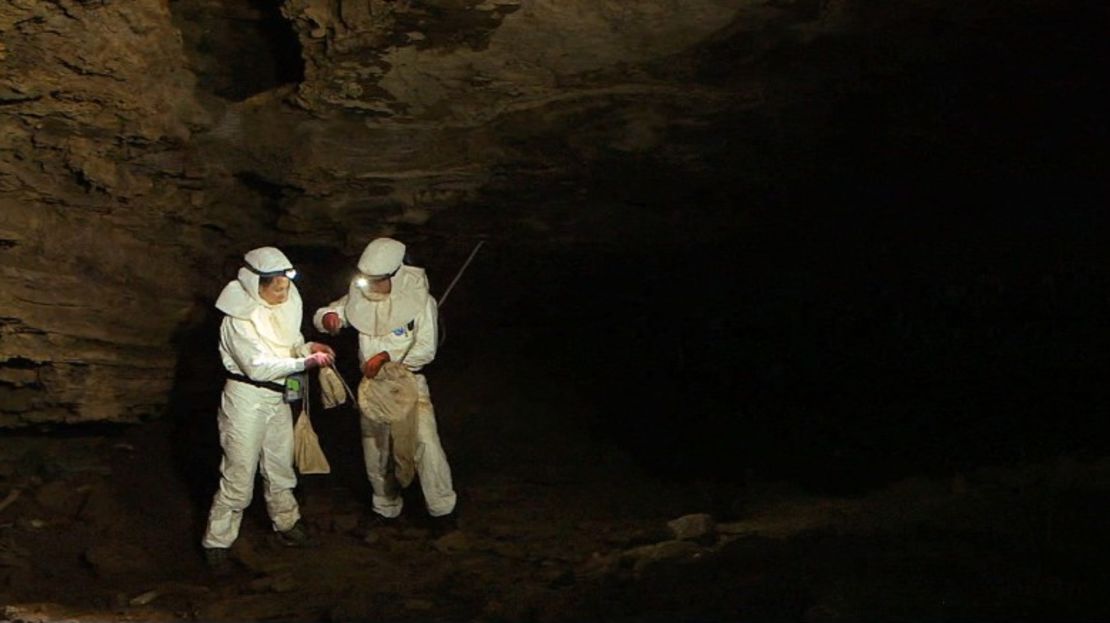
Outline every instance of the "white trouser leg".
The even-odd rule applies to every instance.
[[[266,506],[275,531],[285,531],[293,527],[300,517],[298,504],[293,494],[297,481],[293,465],[293,440],[292,413],[289,405],[284,403],[271,411],[267,419],[261,450],[260,472],[263,479]]]
[[[248,507],[252,499],[254,478],[263,439],[263,433],[266,420],[263,407],[252,400],[249,393],[229,382],[225,387],[218,416],[219,437],[223,453],[220,469],[221,477],[210,511],[207,529],[201,545],[206,548],[228,548],[235,541],[238,535],[244,509]]]
[[[456,494],[453,488],[451,471],[438,435],[434,411],[427,382],[423,375],[416,375],[418,392],[416,442],[414,457],[415,466],[429,514],[433,516],[442,516],[452,512],[456,504]]]
[[[378,514],[388,518],[394,518],[400,515],[403,504],[399,485],[390,467],[392,449],[389,426],[373,422],[364,417],[360,419],[362,435],[362,443],[366,473],[373,490],[372,501],[372,509]]]

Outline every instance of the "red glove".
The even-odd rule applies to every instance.
[[[327,312],[322,318],[321,323],[327,333],[334,335],[338,333],[342,327],[342,322],[337,312]]]
[[[315,342],[310,342],[309,347],[310,353],[325,353],[331,356],[333,360],[336,356],[335,352],[329,345]]]
[[[382,351],[367,360],[364,366],[363,371],[365,378],[372,379],[376,377],[384,363],[389,362],[391,359],[389,353],[385,351]]]
[[[305,358],[305,369],[309,370],[330,365],[334,362],[333,356],[325,352],[316,352]]]

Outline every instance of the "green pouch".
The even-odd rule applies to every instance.
[[[308,374],[300,373],[286,377],[284,384],[283,402],[290,403],[301,400],[308,394]]]

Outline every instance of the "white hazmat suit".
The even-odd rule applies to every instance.
[[[344,327],[351,326],[358,330],[360,361],[365,362],[383,351],[389,353],[390,361],[401,363],[415,373],[434,360],[437,346],[437,303],[430,294],[425,270],[403,264],[405,245],[395,240],[380,237],[367,246],[358,263],[359,271],[368,276],[390,275],[392,280],[390,294],[373,301],[356,279],[345,296],[316,311],[313,324],[319,331],[325,331],[324,316],[335,313]],[[423,374],[415,374],[418,394],[414,462],[429,514],[434,517],[448,516],[455,508],[456,498],[449,465],[439,438],[427,381]],[[391,446],[389,426],[372,422],[364,417],[361,421],[364,458],[367,475],[373,489],[372,509],[384,518],[396,518],[403,508],[399,483],[390,468]]]
[[[250,251],[243,257],[249,267],[240,268],[237,279],[226,284],[215,305],[225,315],[220,329],[219,350],[223,365],[231,376],[247,377],[243,380],[228,379],[224,385],[218,416],[219,435],[223,453],[219,486],[213,500],[202,544],[203,548],[228,548],[237,539],[244,509],[251,503],[256,469],[263,478],[266,507],[276,532],[289,531],[300,519],[299,506],[292,492],[297,483],[293,465],[293,437],[291,409],[278,389],[289,375],[304,371],[310,350],[301,333],[302,302],[296,287],[290,282],[288,300],[275,306],[268,303],[259,296],[259,274],[292,271],[292,264],[281,251],[271,246]]]

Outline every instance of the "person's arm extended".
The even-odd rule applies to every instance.
[[[337,333],[339,329],[349,325],[345,316],[345,311],[347,300],[347,295],[346,295],[324,307],[319,308],[315,313],[313,317],[313,325],[318,331],[330,333]],[[325,317],[333,313],[338,321],[338,326],[332,324],[331,328],[325,324]]]

